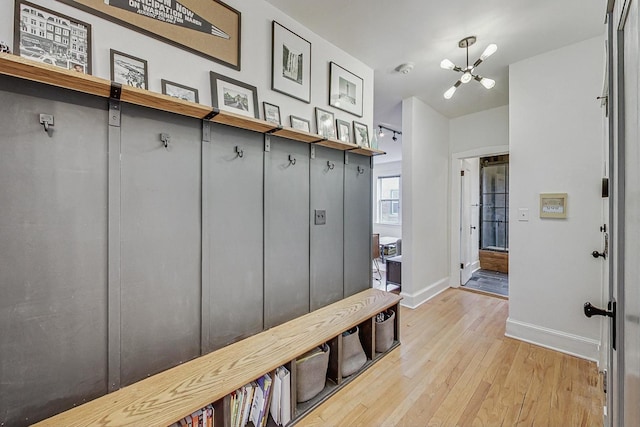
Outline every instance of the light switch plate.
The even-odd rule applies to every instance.
[[[315,225],[322,225],[326,224],[326,211],[324,210],[315,210]]]

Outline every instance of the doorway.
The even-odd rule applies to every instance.
[[[459,285],[465,289],[488,293],[504,297],[508,295],[508,154],[460,159],[460,194],[459,211],[460,225],[459,229],[460,279]]]

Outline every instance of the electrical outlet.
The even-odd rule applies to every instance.
[[[326,224],[326,211],[324,210],[315,210],[315,225],[322,225]]]

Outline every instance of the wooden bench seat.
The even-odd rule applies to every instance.
[[[183,364],[145,379],[82,405],[35,424],[37,426],[158,426],[168,426],[183,417],[209,404],[220,400],[233,391],[272,370],[293,360],[309,350],[374,317],[378,313],[398,304],[401,298],[397,295],[374,289],[368,289],[357,294]]]

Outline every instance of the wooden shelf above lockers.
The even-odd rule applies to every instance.
[[[287,127],[282,127],[266,121],[240,115],[146,90],[126,85],[122,85],[119,96],[120,101],[124,102],[190,117],[202,119],[207,118],[213,122],[262,133],[275,135],[305,143],[312,143],[338,150],[347,151],[367,156],[385,155],[384,151],[360,146],[332,139],[325,139],[318,135]],[[0,74],[76,91],[105,98],[111,98],[112,82],[108,80],[70,70],[66,70],[52,65],[37,62],[7,53],[0,53]]]

